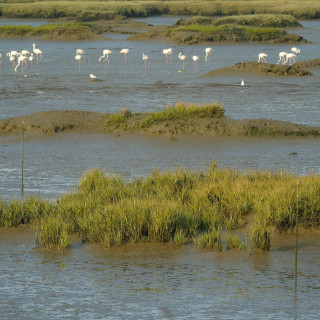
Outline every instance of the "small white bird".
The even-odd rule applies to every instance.
[[[243,88],[245,85],[244,80],[242,78],[241,85]]]
[[[96,78],[98,77],[93,74],[89,74],[90,78],[93,79],[98,79]]]

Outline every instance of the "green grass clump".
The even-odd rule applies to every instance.
[[[226,238],[226,245],[227,249],[236,249],[241,250],[246,248],[246,247],[237,236],[230,234],[232,233],[227,233]]]
[[[149,117],[140,123],[140,127],[145,128],[149,128],[153,123],[159,122],[177,119],[181,119],[186,120],[192,117],[201,117],[224,118],[224,109],[217,103],[213,103],[202,106],[197,105],[192,103],[188,104],[182,102],[178,102],[175,106],[167,105],[167,107],[164,111],[152,113]]]
[[[208,231],[202,235],[200,237],[198,241],[198,242],[202,248],[210,249],[214,249],[216,251],[222,251],[221,231],[221,230],[218,229],[218,230],[213,229]]]
[[[64,196],[56,202],[51,203],[33,198],[24,200],[0,201],[0,226],[10,227],[26,224],[37,227],[37,242],[41,245],[63,249],[71,245],[70,236],[74,233],[78,234],[82,240],[92,243],[101,242],[108,246],[117,246],[130,242],[134,243],[147,242],[174,243],[180,247],[191,238],[202,247],[220,251],[224,246],[228,248],[243,248],[240,240],[231,235],[233,230],[241,228],[252,219],[259,222],[251,226],[250,238],[252,247],[267,251],[271,246],[271,230],[282,232],[295,228],[295,216],[298,212],[299,226],[307,228],[320,228],[320,175],[310,175],[298,178],[286,172],[256,171],[244,173],[226,168],[220,170],[214,162],[201,172],[192,172],[185,170],[162,172],[155,170],[145,177],[139,178],[127,183],[118,177],[107,177],[99,168],[89,171],[82,177],[76,190]],[[228,230],[225,241],[221,237],[221,230]],[[299,180],[299,190],[297,190],[297,180]]]
[[[68,226],[63,217],[59,216],[52,216],[54,215],[48,217],[45,221],[46,222],[41,224],[38,228],[36,239],[36,244],[50,248],[56,247],[60,250],[64,249],[71,246],[71,240],[68,234]]]
[[[125,122],[132,116],[131,111],[125,108],[124,108],[121,113],[122,114],[113,114],[109,115],[107,120],[106,122],[106,126],[110,127],[113,126],[119,126],[120,124]]]
[[[269,251],[271,246],[271,241],[270,232],[264,224],[257,224],[256,226],[252,227],[250,234],[251,241],[253,245],[254,248],[263,250],[264,251]]]

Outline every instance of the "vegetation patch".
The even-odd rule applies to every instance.
[[[304,68],[308,67],[320,65],[320,59],[316,59],[313,63],[311,61],[310,64],[302,62],[296,63],[292,65],[285,65],[254,62],[246,62],[238,63],[233,66],[221,68],[217,69],[206,74],[203,76],[214,76],[222,73],[226,74],[231,73],[257,73],[265,75],[282,76],[309,76],[314,75],[309,71]]]
[[[56,19],[66,17],[83,21],[89,21],[101,19],[111,19],[115,15],[121,15],[127,17],[143,17],[158,14],[183,15],[197,15],[214,17],[219,16],[246,15],[265,14],[278,14],[291,15],[298,19],[320,19],[320,9],[318,1],[312,0],[294,0],[289,2],[271,0],[266,2],[251,0],[244,1],[240,0],[212,1],[208,0],[188,2],[182,0],[144,1],[94,1],[86,2],[81,0],[71,1],[52,1],[30,0],[0,0],[0,13],[3,17],[18,18],[43,18]]]
[[[85,40],[102,37],[98,35],[89,24],[85,23],[62,23],[60,24],[48,24],[35,27],[23,25],[10,25],[0,26],[0,35],[3,37],[42,37],[46,39],[52,39]]]
[[[192,44],[204,42],[241,42],[260,41],[276,43],[299,42],[305,42],[305,40],[300,36],[292,34],[288,34],[284,29],[271,27],[256,27],[237,25],[230,24],[218,25],[210,25],[190,24],[185,26],[170,28],[167,30],[165,36],[178,43]]]
[[[182,102],[178,102],[175,106],[167,105],[167,109],[163,111],[159,112],[154,112],[139,124],[141,128],[148,128],[153,124],[157,122],[161,122],[176,119],[181,119],[185,120],[189,118],[197,117],[201,118],[205,117],[218,118],[224,118],[224,110],[218,103],[214,103],[203,106],[200,106],[192,103],[188,104]]]
[[[88,172],[82,177],[76,190],[51,203],[33,198],[22,200],[0,201],[0,226],[12,227],[24,224],[36,227],[36,241],[40,246],[65,248],[71,245],[72,233],[78,233],[84,242],[101,242],[108,246],[117,246],[130,242],[136,243],[143,242],[172,242],[179,246],[191,239],[202,247],[221,251],[224,247],[228,249],[236,248],[243,249],[243,244],[234,233],[237,228],[249,228],[249,247],[268,251],[271,247],[272,229],[281,232],[294,229],[296,224],[295,218],[297,214],[300,226],[306,228],[320,228],[320,175],[311,174],[301,177],[297,177],[286,172],[256,171],[244,173],[227,168],[220,169],[213,163],[204,170],[199,172],[179,170],[162,173],[157,169],[145,177],[136,179],[131,182],[125,182],[119,177],[107,177],[100,169],[94,169]],[[222,230],[227,230],[226,239],[222,239]]]

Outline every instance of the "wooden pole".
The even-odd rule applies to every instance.
[[[299,203],[299,180],[297,180],[297,200],[296,217],[296,233],[295,250],[295,291],[294,295],[295,301],[297,298],[297,271],[298,253],[298,221]]]
[[[24,180],[23,182],[24,175],[23,177],[24,173],[24,122],[23,120],[22,127],[22,171],[21,173],[22,177],[21,186],[21,192],[23,196],[24,188]]]

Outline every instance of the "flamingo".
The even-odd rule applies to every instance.
[[[104,62],[108,61],[108,65],[109,63],[109,54],[113,53],[112,52],[112,51],[108,49],[104,49],[103,51],[103,55],[99,58],[99,61],[100,63],[105,56],[107,58],[102,62]]]
[[[78,62],[79,68],[80,71],[80,66],[83,58],[81,54],[76,54],[75,58]]]
[[[163,50],[163,54],[167,55],[166,56],[166,63],[168,63],[168,56],[170,56],[170,63],[171,61],[172,49],[170,48],[165,49]]]
[[[280,62],[281,61],[283,65],[285,62],[285,57],[286,57],[288,53],[286,52],[280,52],[279,55],[279,59],[277,63],[278,65]]]
[[[12,55],[11,52],[9,52],[5,55],[9,57],[9,61],[11,62],[12,66],[12,68],[14,68],[16,63],[16,60],[17,56],[16,55]]]
[[[126,55],[128,54],[129,50],[130,49],[122,49],[120,52],[120,54],[124,54],[124,61],[126,64]]]
[[[2,54],[0,52],[0,68],[2,65]]]
[[[184,55],[182,55],[181,51],[179,54],[179,58],[183,63],[183,72],[184,70],[184,61],[188,58]]]
[[[17,69],[20,65],[21,63],[22,72],[25,64],[25,68],[27,65],[27,60],[28,58],[26,56],[22,55],[18,57],[18,63],[15,68],[14,71],[17,72]]]
[[[34,58],[33,53],[31,53],[29,58],[28,58],[31,63],[33,62]]]
[[[168,55],[170,58],[170,62],[171,64],[172,55],[173,53],[172,48],[168,48],[167,51],[168,49]]]
[[[290,61],[290,65],[292,64],[292,60],[294,64],[295,62],[296,55],[292,53],[288,53],[286,57],[286,62],[285,60],[284,64],[288,62],[289,59]]]
[[[302,51],[298,48],[296,47],[292,47],[294,48],[291,48],[291,52],[294,53],[299,53]]]
[[[169,49],[164,49],[163,51],[163,55],[164,53],[166,57],[166,63],[168,63],[168,61]]]
[[[77,49],[76,51],[76,55],[81,55],[81,63],[82,61],[85,62],[85,54],[84,50],[80,49]]]
[[[21,54],[25,56],[30,55],[30,52],[27,50],[23,50],[22,49]]]
[[[194,62],[194,69],[195,71],[198,70],[198,65],[199,57],[195,55],[195,56],[192,57],[192,58]]]
[[[205,58],[206,63],[208,61],[212,51],[213,51],[213,49],[209,47],[205,49],[205,55],[206,53]]]
[[[11,56],[15,56],[16,57],[20,56],[20,53],[14,50],[9,52],[5,55],[10,57]]]
[[[40,49],[36,48],[35,47],[35,43],[33,43],[33,52],[36,54],[37,58],[37,64],[41,62],[42,58],[42,51]],[[38,60],[38,56],[40,56],[40,60]]]
[[[145,55],[144,52],[142,58],[145,63],[145,71],[147,67],[147,62],[149,59],[148,55]]]
[[[264,53],[259,53],[258,58],[258,62],[266,63],[266,58],[268,55]]]
[[[245,85],[244,80],[242,78],[241,85],[243,88]]]

